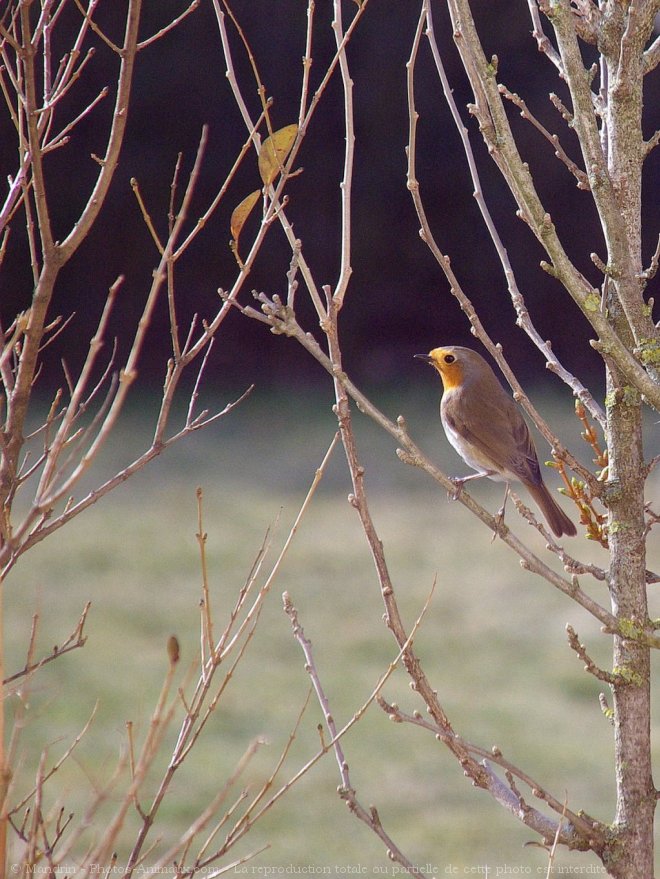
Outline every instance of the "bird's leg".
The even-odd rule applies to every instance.
[[[495,474],[495,471],[488,470],[486,471],[480,471],[461,477],[449,477],[450,481],[454,484],[455,490],[453,493],[449,492],[448,495],[452,500],[457,500],[460,496],[465,482],[485,477],[489,477]]]

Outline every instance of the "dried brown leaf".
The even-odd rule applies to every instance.
[[[171,664],[177,664],[180,658],[180,647],[178,639],[175,635],[171,635],[167,642],[167,651],[169,660]]]
[[[291,124],[280,129],[264,140],[259,153],[258,160],[259,172],[264,185],[270,185],[280,173],[287,156],[293,146],[299,127],[295,124]]]
[[[245,223],[256,203],[260,200],[261,190],[256,190],[244,198],[236,207],[232,213],[230,221],[230,228],[233,241],[232,248],[237,256],[238,254],[238,242],[240,234]]]

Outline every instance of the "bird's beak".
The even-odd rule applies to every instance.
[[[414,358],[419,359],[431,365],[433,365],[434,361],[433,360],[429,355],[420,354],[416,354],[415,353]]]

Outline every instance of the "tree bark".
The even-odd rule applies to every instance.
[[[653,826],[656,795],[652,778],[650,732],[650,649],[638,641],[614,636],[613,669],[616,681],[613,685],[617,803],[615,822],[617,840],[604,863],[613,877],[653,877]],[[626,385],[613,370],[608,375],[608,447],[610,451],[610,472],[608,484],[610,556],[609,583],[613,610],[623,630],[641,631],[649,628],[645,576],[644,501],[644,465],[641,432],[641,402],[637,392]]]

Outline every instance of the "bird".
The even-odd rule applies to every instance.
[[[525,486],[543,514],[556,537],[577,535],[576,527],[552,496],[543,480],[534,444],[527,425],[516,402],[504,389],[488,362],[475,349],[459,346],[441,346],[430,351],[428,355],[419,354],[413,355],[435,368],[442,378],[443,392],[440,407],[441,422],[448,440],[464,461],[476,472],[467,476],[451,478],[457,487],[456,498],[466,481],[483,477],[507,483],[505,502],[511,481],[519,481]]]

